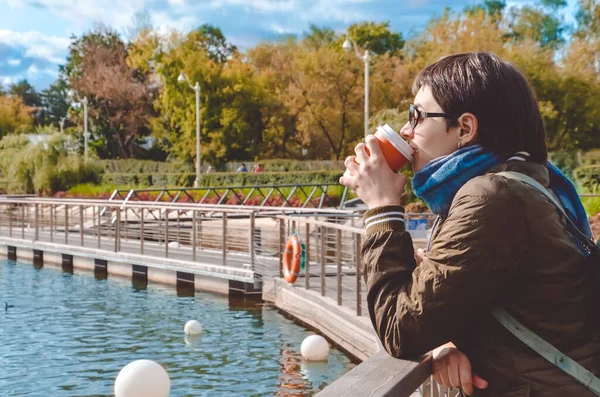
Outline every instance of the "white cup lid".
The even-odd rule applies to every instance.
[[[414,153],[414,149],[410,147],[406,141],[402,138],[399,135],[396,131],[387,124],[378,127],[377,130],[380,130],[387,140],[402,154],[411,162],[413,161],[412,154]]]

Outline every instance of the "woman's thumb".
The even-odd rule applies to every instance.
[[[488,382],[480,377],[476,374],[473,374],[472,380],[473,384],[473,386],[479,389],[484,389],[488,387]]]

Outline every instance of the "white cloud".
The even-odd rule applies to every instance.
[[[20,47],[25,48],[25,56],[42,59],[52,63],[58,64],[64,62],[64,58],[70,42],[69,38],[64,38],[53,36],[45,36],[37,31],[32,31],[20,33],[7,30],[0,30],[0,43],[12,47]]]
[[[297,0],[213,0],[210,4],[212,8],[221,8],[229,6],[242,6],[247,9],[253,9],[253,10],[265,13],[272,12],[287,12],[295,10],[303,5],[305,0],[301,2]]]
[[[5,87],[10,86],[10,85],[19,81],[22,80],[22,75],[4,76],[0,75],[0,84]]]
[[[11,66],[19,66],[21,64],[21,60],[19,59],[11,59],[13,58],[9,59],[8,58],[7,63]]]

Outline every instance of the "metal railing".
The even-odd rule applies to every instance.
[[[187,202],[202,204],[228,204],[246,206],[246,205],[257,206],[315,208],[319,209],[328,207],[343,209],[346,199],[350,196],[348,187],[337,184],[325,184],[297,184],[250,186],[201,187],[197,188],[159,188],[137,189],[116,189],[111,195],[109,200],[140,201],[152,201],[156,202],[167,201],[172,203]]]
[[[21,198],[6,198],[0,201],[0,237],[86,247],[92,249],[143,255],[152,258],[173,258],[188,262],[204,263],[253,270],[255,279],[280,277],[282,252],[290,235],[297,234],[305,245],[306,266],[295,287],[314,291],[324,297],[333,298],[338,305],[352,309],[357,316],[366,316],[366,289],[362,273],[361,247],[365,232],[362,223],[361,213],[336,209],[272,208],[256,206],[214,205],[199,205],[195,203],[148,202],[136,201]],[[406,380],[401,373],[388,381],[403,384],[401,396],[409,396],[415,389],[409,390],[419,378],[416,386],[425,382],[422,388],[426,393],[433,389],[426,375],[422,380],[423,365],[418,365],[406,373]],[[431,217],[426,214],[406,214],[407,219],[418,217]],[[344,376],[333,385],[345,380]],[[423,394],[433,396],[442,394]]]

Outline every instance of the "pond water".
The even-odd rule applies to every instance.
[[[299,354],[302,339],[313,333],[290,321],[271,306],[248,304],[208,293],[196,293],[195,297],[180,297],[173,289],[152,284],[148,288],[132,286],[131,280],[116,279],[96,280],[92,274],[71,274],[52,269],[37,269],[31,264],[0,261],[0,397],[113,396],[114,381],[121,368],[136,359],[149,359],[160,363],[167,371],[171,380],[171,396],[312,396],[355,366],[342,352],[332,349],[327,363],[306,363]],[[205,330],[200,338],[190,339],[183,334],[184,324],[191,319],[197,319]]]

